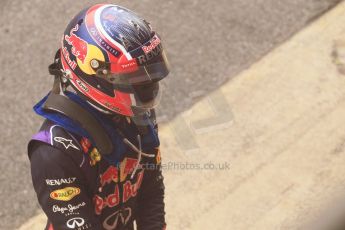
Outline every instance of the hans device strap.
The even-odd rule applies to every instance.
[[[79,123],[80,127],[87,131],[90,135],[95,143],[100,153],[106,155],[112,153],[113,149],[112,141],[103,128],[96,119],[83,108],[75,102],[70,100],[65,96],[51,92],[43,106],[44,109],[48,111],[57,112],[66,116]]]

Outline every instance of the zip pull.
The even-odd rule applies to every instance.
[[[147,154],[143,152],[142,151],[141,135],[137,135],[137,140],[139,145],[139,149],[126,138],[123,139],[124,143],[131,147],[134,151],[138,153],[137,163],[131,175],[131,179],[133,179],[135,174],[139,167],[141,160],[142,156],[148,157],[152,158],[156,156],[153,154]]]
[[[131,179],[133,179],[136,172],[137,171],[141,161],[142,156],[143,152],[142,154],[142,148],[141,139],[140,135],[137,135],[137,139],[139,146],[139,150],[137,163],[131,175]]]
[[[133,150],[139,154],[141,152],[141,153],[143,156],[152,158],[156,156],[153,154],[148,154],[140,151],[139,149],[126,138],[124,138],[123,141],[124,143],[128,145],[128,146],[132,148],[132,150]]]

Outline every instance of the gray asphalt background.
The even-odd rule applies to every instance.
[[[335,4],[340,0],[188,0],[152,0],[130,1],[121,0],[108,2],[123,5],[138,12],[150,21],[163,37],[173,69],[169,78],[164,83],[166,90],[159,110],[164,122],[175,115],[189,107],[201,97],[213,90],[274,48]],[[49,91],[53,78],[47,74],[47,67],[51,62],[55,51],[58,47],[61,36],[68,22],[81,8],[98,2],[94,1],[74,1],[66,0],[54,1],[32,0],[28,1],[10,0],[0,0],[0,80],[1,84],[0,95],[0,125],[1,129],[0,138],[0,180],[1,186],[0,229],[14,229],[36,213],[39,208],[32,187],[28,159],[26,153],[26,144],[30,137],[38,128],[41,121],[32,111],[31,106]]]

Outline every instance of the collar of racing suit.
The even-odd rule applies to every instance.
[[[119,163],[124,155],[128,150],[128,147],[138,154],[138,164],[136,168],[138,167],[142,156],[149,157],[153,157],[149,154],[144,154],[145,151],[159,146],[159,141],[157,132],[154,127],[154,126],[149,117],[146,117],[147,121],[147,132],[140,135],[136,126],[134,123],[128,123],[124,121],[120,123],[115,122],[108,116],[100,112],[94,108],[84,100],[75,94],[74,93],[66,92],[66,96],[71,100],[75,102],[82,107],[85,111],[93,116],[100,124],[111,139],[113,146],[117,146],[113,150],[111,154],[103,155],[104,158],[111,164],[115,165]],[[78,122],[57,112],[46,111],[43,106],[49,95],[49,94],[34,106],[34,111],[39,115],[55,123],[70,132],[89,139],[93,140],[91,134],[81,127]],[[134,175],[136,170],[134,170],[133,175]]]

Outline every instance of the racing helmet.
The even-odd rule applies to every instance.
[[[81,96],[95,107],[102,111],[132,117],[139,111],[147,111],[153,108],[158,102],[160,93],[159,82],[169,74],[169,64],[161,42],[161,38],[152,28],[150,24],[135,13],[121,6],[109,4],[97,4],[83,10],[73,18],[65,30],[62,40],[62,46],[59,52],[64,81],[68,83]]]

